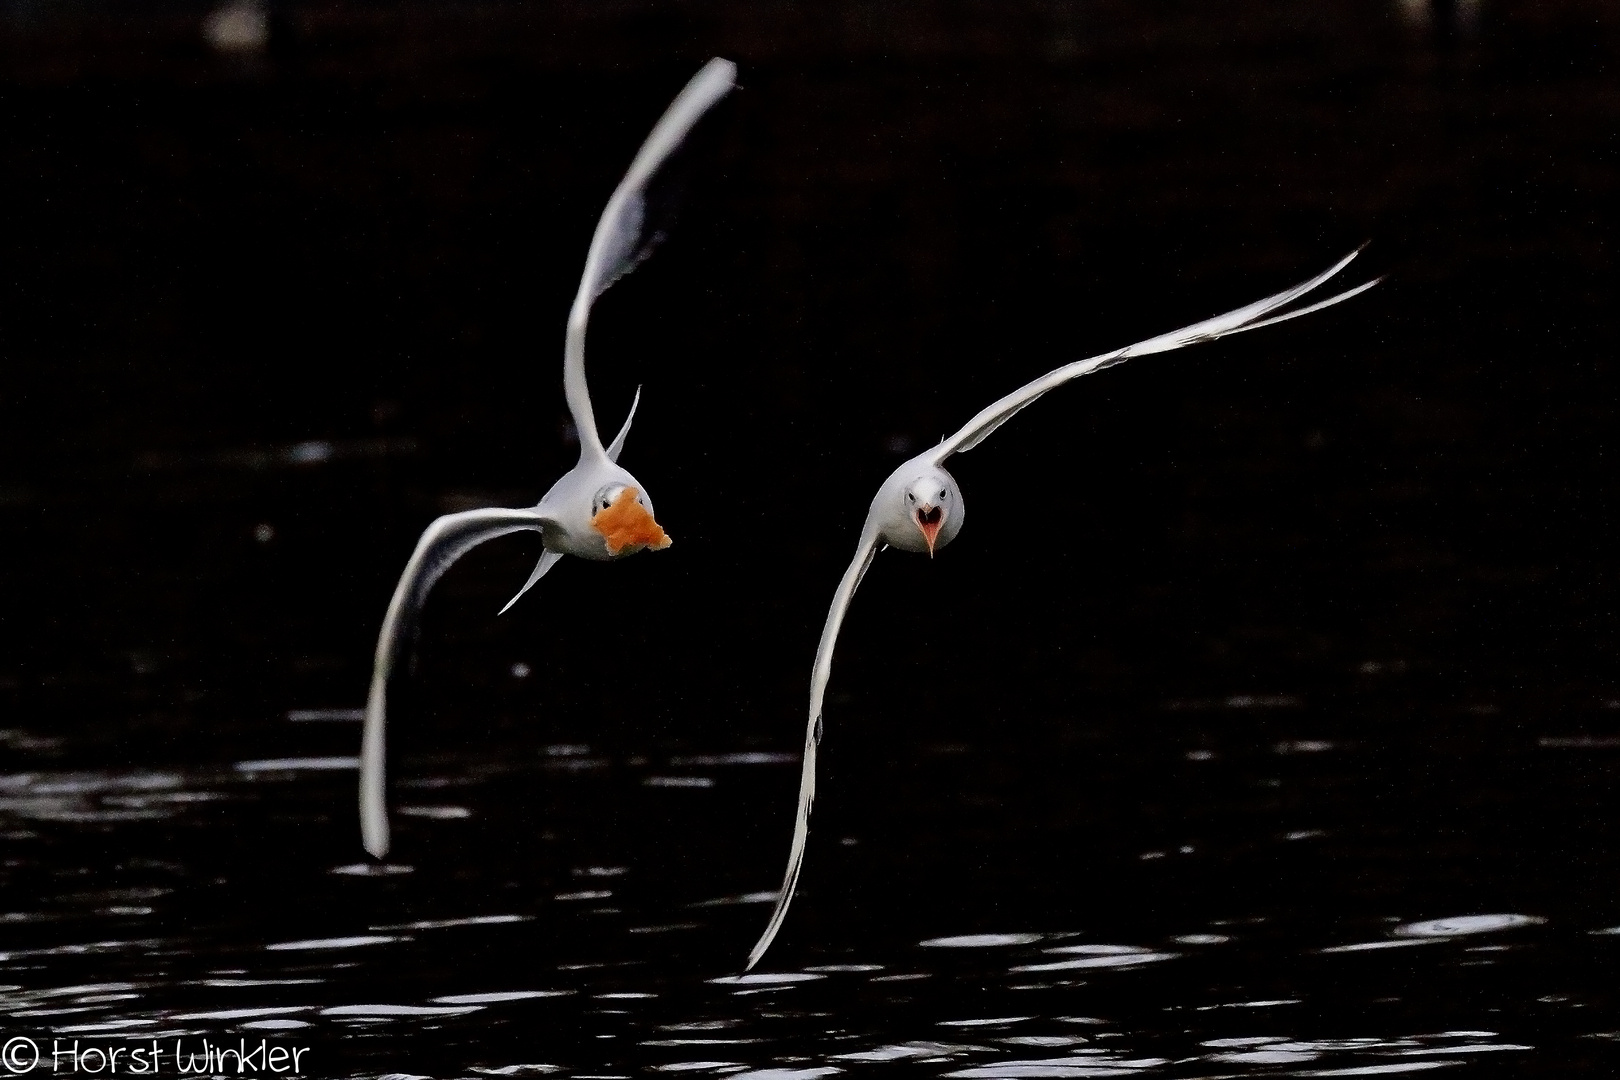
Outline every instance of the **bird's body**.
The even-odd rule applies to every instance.
[[[1377,284],[1375,280],[1313,304],[1280,314],[1272,314],[1307,294],[1344,268],[1357,254],[1353,253],[1313,279],[1259,301],[1181,329],[1055,369],[996,401],[941,443],[901,464],[883,481],[869,509],[854,556],[836,590],[823,629],[812,670],[809,711],[795,825],[786,874],[767,928],[750,953],[746,967],[753,968],[769,947],[785,919],[802,866],[815,790],[816,755],[821,733],[823,703],[837,637],[854,594],[876,554],[885,545],[905,551],[935,554],[959,535],[966,509],[959,486],[943,464],[950,455],[972,449],[1008,419],[1054,388],[1138,356],[1169,351],[1291,319],[1348,299]]]
[[[655,524],[652,503],[635,477],[615,463],[603,461],[577,466],[558,480],[534,509],[546,517],[547,525],[542,534],[546,552],[598,561],[612,561],[650,547],[660,549],[670,544]],[[643,543],[628,538],[635,524],[612,519],[640,516],[649,536]],[[623,508],[629,499],[644,509],[644,515],[625,514]]]
[[[646,192],[650,180],[699,120],[734,85],[735,65],[715,58],[688,83],[654,127],[603,211],[588,253],[584,273],[569,316],[565,345],[564,390],[579,440],[580,458],[531,509],[490,508],[447,515],[432,522],[419,540],[392,597],[379,634],[365,716],[360,771],[360,815],[365,848],[381,858],[390,847],[385,795],[385,727],[388,684],[401,650],[430,589],[449,566],[473,547],[496,537],[519,531],[540,531],[544,552],[527,582],[507,604],[508,608],[566,555],[607,562],[644,550],[668,548],[671,540],[657,523],[644,485],[617,463],[639,400],[639,392],[617,436],[605,447],[600,440],[584,372],[585,335],[593,301],[614,282],[635,267],[662,235],[649,229],[646,219]]]

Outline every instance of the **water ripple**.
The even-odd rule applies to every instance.
[[[820,974],[805,972],[792,972],[788,973],[755,973],[717,977],[705,980],[712,984],[730,986],[751,986],[782,985],[808,982],[825,978]]]
[[[1396,927],[1392,933],[1407,937],[1446,937],[1478,934],[1543,924],[1547,920],[1537,916],[1507,913],[1457,916],[1407,923]]]
[[[983,934],[960,935],[927,939],[919,942],[920,947],[935,948],[983,948],[1012,946],[1032,944],[1043,939],[1046,935],[1030,933],[987,933]]]
[[[531,991],[513,991],[478,993],[442,996],[431,999],[434,1003],[452,1005],[472,1004],[476,1005],[491,1004],[522,1000],[568,996],[576,992],[572,990],[553,990]]]
[[[334,1006],[321,1009],[319,1015],[326,1016],[368,1018],[389,1018],[463,1015],[481,1010],[481,1005],[453,1006],[417,1006],[381,1004]]]
[[[311,939],[269,944],[265,946],[267,951],[292,951],[344,949],[411,939],[404,935],[355,935],[353,936]]]
[[[271,772],[331,771],[358,770],[360,758],[344,756],[323,757],[288,758],[252,760],[236,762],[233,767],[237,772],[251,774]]]

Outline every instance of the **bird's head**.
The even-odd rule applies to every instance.
[[[904,550],[933,553],[948,544],[960,528],[963,511],[960,492],[953,478],[941,468],[930,466],[921,470],[898,475],[894,484],[889,487],[893,500],[886,515],[888,519],[884,534],[885,541]]]
[[[591,526],[602,535],[610,556],[618,557],[646,549],[660,550],[669,547],[672,541],[654,519],[651,501],[636,486],[615,482],[603,486],[596,491],[592,502]]]

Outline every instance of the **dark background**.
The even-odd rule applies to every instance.
[[[539,554],[533,537],[481,547],[443,580],[428,607],[414,675],[395,688],[393,775],[408,779],[460,754],[533,756],[541,743],[585,743],[621,760],[696,750],[797,752],[813,645],[874,487],[893,466],[1036,374],[1279,290],[1370,240],[1346,281],[1388,275],[1369,295],[1285,326],[1127,365],[1056,392],[954,463],[972,521],[939,559],[880,556],[846,622],[829,700],[822,793],[804,892],[777,948],[788,963],[825,940],[910,941],[964,922],[1039,923],[1109,859],[1130,870],[1087,898],[1128,921],[1145,911],[1321,913],[1324,921],[1515,909],[1591,928],[1619,920],[1609,818],[1617,712],[1612,518],[1619,17],[1602,3],[1087,3],[285,5],[267,52],[226,57],[201,40],[202,6],[8,5],[0,60],[0,268],[0,705],[19,768],[204,767],[236,758],[355,752],[354,727],[287,724],[288,710],[359,707],[387,595],[424,525],[454,508],[531,504],[575,460],[559,381],[563,323],[597,214],[655,117],[709,55],[737,60],[741,84],[696,145],[685,206],[666,244],[596,307],[588,373],[605,436],[645,388],[623,463],[649,486],[675,547],[606,567],[568,560],[506,616],[494,617]],[[786,847],[794,782],[787,768],[673,813],[616,801],[573,804],[541,783],[484,798],[453,853],[433,846],[421,821],[397,821],[402,848],[556,874],[533,838],[557,812],[682,896],[772,888]],[[348,778],[337,776],[283,833],[273,816],[236,835],[269,881],[268,850],[328,861],[358,857]],[[1250,844],[1292,814],[1342,839],[1302,868]],[[1275,748],[1305,738],[1352,751],[1274,791]],[[764,913],[751,908],[684,960],[727,971]],[[1187,834],[1224,852],[1186,871],[1139,865],[1136,854]],[[95,868],[128,842],[93,830],[57,854]],[[882,849],[832,843],[861,827],[888,836]],[[1203,751],[1234,764],[1218,781],[1185,755]],[[207,863],[200,838],[149,841]],[[1597,994],[1608,966],[1569,977]],[[1045,865],[1055,846],[1076,843],[1075,862]]]
[[[1118,370],[1064,391],[956,465],[976,523],[946,561],[885,559],[849,628],[839,680],[908,713],[968,695],[995,720],[1039,707],[1305,685],[1366,689],[1365,662],[1405,661],[1407,681],[1466,705],[1593,707],[1608,693],[1613,627],[1606,575],[1614,168],[1613,28],[1592,5],[1487,5],[1474,32],[1413,24],[1375,4],[1228,8],[1090,4],[804,7],[290,7],[284,44],[246,63],[211,54],[188,12],[13,17],[7,59],[3,439],[9,689],[80,733],[87,709],[241,732],[306,696],[358,703],[379,611],[417,533],[436,512],[471,503],[530,504],[572,461],[558,379],[562,323],[599,205],[672,90],[711,52],[739,60],[743,86],[719,117],[669,244],[599,305],[589,368],[604,426],[615,427],[636,384],[647,394],[625,461],[655,491],[678,548],[611,568],[573,565],[503,620],[488,618],[534,555],[517,539],[480,551],[451,577],[429,615],[423,691],[479,661],[549,658],[530,687],[456,687],[497,712],[551,713],[583,704],[603,679],[685,736],[707,724],[788,746],[813,642],[871,491],[890,466],[1035,373],[1275,290],[1371,239],[1357,271],[1391,276],[1372,296],[1304,322]]]

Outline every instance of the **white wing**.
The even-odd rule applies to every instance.
[[[387,682],[429,591],[451,564],[474,547],[490,539],[516,531],[543,530],[549,521],[535,510],[491,508],[446,515],[433,521],[423,534],[396,587],[380,631],[365,714],[361,760],[359,802],[363,842],[368,852],[380,859],[390,848],[385,796],[385,732]]]
[[[645,189],[659,167],[682,142],[699,119],[734,86],[736,67],[731,62],[717,58],[710,60],[683,89],[652,130],[604,210],[592,240],[578,292],[569,317],[565,354],[565,395],[584,453],[604,454],[595,422],[584,373],[584,345],[590,309],[594,300],[616,280],[633,269],[654,238],[645,234]]]
[[[542,554],[530,576],[516,594],[499,610],[498,615],[503,615],[565,556],[561,553],[546,550]]]
[[[642,388],[638,385],[630,410],[619,431],[606,450],[606,456],[610,462],[616,462],[623,448],[639,403]]]
[[[1264,318],[1273,312],[1302,297],[1338,273],[1360,252],[1359,248],[1322,273],[1304,283],[1210,319],[1129,346],[1060,367],[1014,391],[977,414],[968,424],[937,447],[932,458],[936,466],[951,454],[972,449],[1008,419],[1052,389],[1071,380],[1100,371],[1137,356],[1170,351],[1244,331],[1260,328],[1313,312],[1351,298],[1378,283],[1378,278],[1296,311]]]
[[[814,798],[817,747],[819,742],[823,699],[829,679],[834,647],[843,620],[855,592],[878,550],[878,528],[873,516],[869,513],[855,557],[846,571],[836,591],[824,626],[814,664],[800,788],[792,843],[784,881],[766,929],[749,954],[746,969],[752,969],[767,950],[781,927],[795,891],[803,861],[808,832],[808,822]]]

